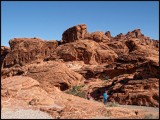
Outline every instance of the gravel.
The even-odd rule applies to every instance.
[[[15,111],[9,110],[3,110],[2,108],[1,115],[1,119],[55,119],[48,114],[43,112],[42,112],[38,110],[23,110],[23,109]]]

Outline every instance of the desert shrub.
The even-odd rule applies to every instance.
[[[84,98],[85,98],[86,94],[85,92],[80,89],[84,86],[82,85],[78,86],[74,86],[70,89],[65,91],[65,93],[70,94]]]
[[[82,92],[78,92],[75,96],[79,96],[80,97],[85,98],[86,94],[84,91],[80,91]]]
[[[106,86],[107,81],[104,81],[102,84],[102,86]]]
[[[110,107],[115,107],[119,106],[119,103],[117,102],[113,102],[109,103],[105,106]]]

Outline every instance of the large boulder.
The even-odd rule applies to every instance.
[[[60,59],[62,59],[67,62],[68,61],[85,61],[83,62],[87,64],[91,63],[89,64],[94,64],[96,63],[95,58],[95,54],[96,54],[95,50],[99,47],[98,43],[95,42],[90,40],[79,40],[74,42],[58,46],[56,50],[55,51],[58,57],[59,55]],[[52,58],[52,55],[51,56]]]
[[[15,39],[11,39],[9,42],[11,50],[6,56],[3,63],[3,67],[10,67],[16,64],[18,64],[22,66],[28,63],[38,60],[42,60],[47,56],[49,56],[51,52],[53,52],[58,45],[59,44],[55,41],[54,40],[50,41],[45,41],[38,38],[13,38]]]
[[[87,32],[87,26],[84,24],[79,24],[81,25],[74,26],[68,29],[63,32],[62,37],[63,43],[67,43],[72,42],[76,40],[84,39],[84,36]]]

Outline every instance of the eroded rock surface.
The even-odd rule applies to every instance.
[[[64,43],[73,42],[77,40],[84,39],[84,37],[87,32],[87,26],[84,24],[79,24],[81,25],[74,26],[70,28],[65,31],[64,32],[62,35],[63,44]]]
[[[9,41],[11,51],[5,56],[3,66],[5,68],[11,67],[17,64],[21,65],[22,66],[28,63],[36,61],[40,61],[44,59],[45,57],[49,56],[52,51],[58,46],[58,43],[55,41],[54,40],[50,41],[45,41],[38,38],[14,38]]]
[[[111,102],[113,100],[121,104],[138,105],[143,106],[147,106],[158,107],[159,105],[158,85],[158,82],[159,80],[155,78],[144,79],[142,80],[130,79],[124,78],[124,79],[116,81],[114,86],[112,86],[109,90],[109,91],[112,96],[110,98]]]
[[[85,80],[83,76],[71,70],[62,62],[54,62],[51,61],[49,62],[42,63],[38,65],[35,65],[28,67],[28,71],[26,75],[27,76],[28,76],[39,81],[40,82],[42,87],[47,90],[50,91],[52,91],[52,89],[54,86],[59,88],[59,89],[63,91],[68,89],[79,84],[82,84],[84,81]]]
[[[7,54],[10,52],[10,48],[5,46],[1,46],[1,68],[3,67],[2,63],[3,65],[3,61]]]
[[[33,79],[29,77],[19,76],[13,76],[15,77],[10,77],[3,79],[2,79],[1,83],[2,85],[1,90],[2,108],[6,108],[7,106],[11,107],[12,105],[13,109],[15,107],[20,107],[25,108],[30,105],[34,106],[35,105],[47,105],[54,104],[54,100],[50,97],[49,96],[47,92],[41,88],[39,83],[38,81]]]

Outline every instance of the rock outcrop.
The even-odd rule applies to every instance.
[[[64,32],[62,35],[63,44],[64,43],[73,42],[77,40],[84,39],[84,37],[87,32],[87,26],[84,24],[79,24],[81,25],[74,26],[70,28],[65,31]]]
[[[50,97],[48,93],[40,87],[40,85],[38,81],[33,79],[29,77],[19,76],[15,76],[13,77],[9,77],[5,79],[2,79],[1,86],[1,91],[2,107],[4,108],[8,106],[8,103],[10,103],[10,107],[25,107],[29,105],[35,106],[40,105],[50,105],[54,104],[54,100]]]
[[[62,34],[62,38],[63,42],[61,43],[66,43],[73,42],[79,40],[83,40],[87,39],[96,41],[97,42],[107,42],[109,41],[111,37],[110,33],[106,33],[106,34],[105,36],[104,32],[97,31],[92,33],[88,33],[87,30],[87,26],[84,24],[79,24],[81,25],[74,26],[70,28],[63,32],[65,33]]]
[[[2,69],[2,64],[4,59],[9,52],[10,52],[10,48],[5,46],[1,46],[1,67]]]
[[[18,64],[22,66],[28,63],[40,60],[44,61],[43,60],[44,58],[50,55],[51,52],[55,50],[55,49],[58,45],[58,43],[57,42],[53,40],[54,41],[45,41],[38,38],[15,38],[9,41],[11,51],[6,55],[3,62],[3,66],[4,68],[9,67],[11,67],[15,65],[16,64]]]
[[[104,42],[105,43],[110,41],[110,35],[109,37],[104,34],[104,32],[97,31],[95,32],[94,32],[85,36],[85,39],[93,40],[97,42]]]
[[[158,88],[159,88],[158,84],[159,80],[157,78],[141,79],[133,79],[133,76],[130,74],[128,74],[128,76],[126,76],[124,75],[120,77],[120,76],[111,80],[110,78],[108,81],[109,82],[101,82],[101,84],[99,85],[98,85],[99,83],[94,82],[93,86],[92,83],[90,84],[91,96],[97,100],[99,101],[103,101],[103,97],[102,96],[104,92],[105,91],[107,90],[109,96],[108,101],[109,102],[117,102],[122,105],[131,105],[146,106],[155,107],[159,107],[159,99]],[[103,88],[101,85],[102,84],[103,84]],[[131,76],[129,77],[128,77],[129,75]]]
[[[75,72],[67,67],[62,61],[46,61],[48,62],[34,63],[30,64],[20,67],[22,66],[15,66],[10,68],[6,68],[2,69],[1,74],[2,74],[1,78],[5,78],[13,76],[28,76],[39,81],[41,83],[41,87],[42,87],[49,92],[51,91],[52,93],[52,88],[56,87],[61,90],[63,91],[68,89],[72,87],[73,86],[80,85],[78,84],[83,84],[85,79],[82,75],[76,72]]]
[[[103,63],[114,62],[114,61],[118,56],[115,52],[108,47],[109,48],[104,49],[100,47],[98,43],[92,40],[78,40],[78,41],[70,43],[65,44],[57,47],[57,48],[54,52],[50,57],[49,59],[56,59],[58,55],[59,58],[64,60],[65,62],[70,61],[84,61],[85,64],[99,64]]]
[[[115,85],[111,87],[108,91],[111,95],[110,99],[108,100],[113,101],[115,101],[121,104],[135,105],[146,106],[158,107],[159,105],[158,85],[158,79],[154,78],[145,79],[141,80],[131,79],[124,78],[124,79],[116,81],[115,80]]]
[[[110,31],[108,31],[104,33],[106,34],[105,35],[109,38],[111,39],[112,37]]]
[[[74,42],[65,44],[58,47],[57,48],[55,51],[57,55],[58,56],[65,61],[84,61],[84,63],[88,64],[92,62],[93,63],[95,63],[94,57],[96,53],[96,51],[94,51],[98,48],[98,44],[96,42],[87,40],[81,40]]]
[[[49,61],[51,62],[40,63],[42,64],[36,65],[37,64],[28,67],[28,72],[27,70],[26,76],[28,76],[39,81],[40,82],[42,87],[49,92],[51,91],[52,93],[52,88],[55,87],[59,88],[62,91],[66,90],[72,87],[83,83],[85,79],[84,80],[83,76],[71,70],[62,62],[55,62]]]

